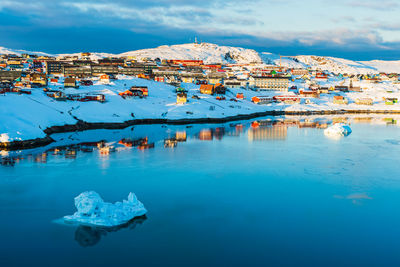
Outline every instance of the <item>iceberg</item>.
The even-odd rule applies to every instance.
[[[77,196],[74,200],[77,211],[72,215],[64,216],[63,218],[65,223],[76,223],[81,225],[92,226],[113,227],[125,224],[133,219],[133,218],[145,215],[147,211],[142,203],[137,198],[133,192],[129,193],[128,199],[121,202],[111,203],[104,202],[104,201],[99,194],[93,191],[86,191]]]
[[[338,138],[343,136],[347,136],[352,132],[351,127],[346,124],[342,123],[338,123],[333,125],[324,130],[324,134],[329,137]]]

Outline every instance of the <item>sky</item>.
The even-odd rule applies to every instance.
[[[294,55],[307,54],[342,57],[357,60],[370,60],[375,59],[400,60],[400,18],[397,14],[400,10],[400,1],[396,0],[305,0],[301,1],[293,0],[280,1],[262,0],[250,1],[246,0],[110,0],[0,0],[0,46],[9,48],[52,53],[68,53],[85,51],[117,53],[158,46],[193,42],[195,37],[199,40],[223,45],[238,46],[255,49],[260,52],[270,52],[285,55]]]

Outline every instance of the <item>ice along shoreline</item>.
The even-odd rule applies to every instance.
[[[73,132],[100,129],[123,129],[131,126],[138,125],[164,124],[171,125],[202,124],[224,123],[233,121],[246,120],[262,117],[269,116],[300,115],[304,116],[319,115],[334,115],[357,114],[400,114],[400,110],[349,110],[341,109],[339,110],[324,110],[302,111],[295,111],[273,110],[261,112],[257,112],[246,114],[241,114],[230,116],[215,118],[196,118],[174,119],[138,119],[121,122],[87,122],[80,120],[76,123],[49,127],[44,130],[46,137],[24,140],[16,140],[9,142],[0,142],[0,149],[9,151],[35,148],[45,146],[56,141],[51,138],[51,134]]]

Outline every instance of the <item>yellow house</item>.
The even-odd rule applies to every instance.
[[[31,83],[35,83],[40,84],[44,86],[47,86],[47,81],[48,83],[47,76],[45,73],[31,73],[33,74],[28,74],[27,78],[28,78]]]
[[[216,84],[224,82],[222,81],[228,76],[225,73],[209,73],[207,76],[207,80],[208,84]]]
[[[373,99],[371,98],[357,98],[356,100],[355,98],[355,103],[358,105],[373,105]]]
[[[8,65],[20,65],[23,63],[21,61],[17,60],[10,60],[6,63],[8,63]]]
[[[178,93],[177,96],[177,104],[185,104],[187,101],[187,94],[183,92],[182,93]]]
[[[181,77],[182,81],[182,82],[187,83],[193,83],[194,81],[194,77],[190,76],[183,76]]]
[[[47,56],[46,56],[40,56],[36,59],[39,60],[47,60],[51,58]]]

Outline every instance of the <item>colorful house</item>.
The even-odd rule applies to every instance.
[[[287,92],[289,87],[289,82],[290,78],[285,76],[251,76],[249,79],[249,86],[257,89],[258,90],[273,90]]]
[[[348,100],[342,96],[338,95],[336,96],[334,96],[333,101],[334,104],[348,104]]]
[[[177,93],[177,104],[185,104],[187,101],[187,94],[183,92],[179,93]]]
[[[200,87],[200,93],[205,94],[211,95],[214,94],[214,86],[210,84],[202,84]]]
[[[110,75],[106,74],[102,74],[100,77],[100,81],[103,83],[110,83]]]
[[[80,86],[78,86],[75,78],[65,78],[64,83],[64,87],[66,88],[70,87],[73,88],[77,88]]]
[[[272,97],[262,96],[255,96],[253,97],[252,97],[251,101],[256,104],[269,104],[275,102],[275,101]]]
[[[373,105],[373,99],[371,98],[357,98],[356,100],[355,98],[355,103],[358,105]]]

